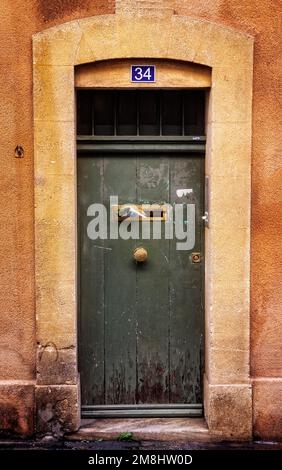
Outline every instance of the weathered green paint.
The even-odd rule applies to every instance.
[[[171,308],[170,331],[170,402],[197,403],[202,401],[201,384],[201,345],[204,326],[203,321],[203,291],[204,263],[195,264],[191,262],[191,251],[176,251],[176,239],[170,241],[170,300]],[[183,201],[196,204],[196,231],[195,246],[192,251],[204,253],[203,227],[202,216],[204,212],[203,207],[204,170],[203,159],[198,157],[180,158],[176,156],[171,160],[170,187],[170,200],[171,204]],[[193,193],[180,199],[176,196],[176,188],[193,188]]]
[[[79,220],[80,310],[79,357],[82,392],[82,405],[187,404],[202,403],[201,373],[202,369],[203,325],[203,283],[204,263],[192,264],[191,252],[204,252],[203,228],[204,158],[200,156],[158,153],[144,154],[137,152],[125,157],[95,153],[78,158],[78,206]],[[95,202],[103,202],[108,208],[110,195],[119,195],[119,204],[128,203],[166,202],[171,203],[188,202],[196,204],[196,244],[192,251],[176,251],[176,240],[165,240],[163,235],[160,240],[100,240],[92,241],[87,237],[86,228],[91,219],[86,215],[88,206]],[[132,258],[134,248],[141,245],[147,249],[149,256],[147,263],[135,265]],[[179,200],[175,191],[180,188],[192,188],[194,192]],[[164,231],[164,223],[160,222]]]
[[[107,240],[107,246],[109,250],[105,254],[105,269],[104,273],[105,291],[105,403],[110,404],[135,403],[136,363],[136,338],[135,327],[136,321],[135,300],[136,282],[135,266],[131,257],[134,245],[134,240]],[[105,168],[104,201],[109,213],[109,196],[118,195],[120,204],[136,199],[136,157],[131,158],[104,158],[104,164]]]
[[[167,258],[169,245],[169,240],[163,239],[156,240],[152,239],[144,241],[144,245],[149,253],[148,262],[138,265],[136,271],[137,284],[136,297],[137,327],[137,390],[136,399],[138,403],[169,403],[169,339],[168,335],[169,327],[169,283]],[[141,202],[145,201],[156,202],[169,201],[169,158],[162,156],[139,157],[137,161],[136,181],[137,193],[137,200]],[[159,224],[164,228],[164,224],[160,220]]]
[[[99,159],[85,158],[78,161],[78,222],[79,230],[78,235],[80,259],[79,270],[79,362],[84,367],[80,367],[81,381],[83,385],[83,402],[88,403],[99,404],[104,402],[105,391],[104,384],[104,334],[105,317],[104,302],[104,280],[103,276],[105,259],[103,248],[104,244],[102,240],[91,241],[86,234],[89,219],[86,215],[86,210],[94,202],[103,203],[103,161]]]

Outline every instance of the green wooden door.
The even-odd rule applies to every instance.
[[[192,410],[197,414],[201,408],[202,398],[203,321],[204,232],[203,228],[204,158],[200,154],[188,155],[135,152],[124,157],[117,154],[107,155],[95,153],[78,157],[78,216],[79,272],[79,364],[81,380],[82,406],[85,416],[121,413],[131,414],[133,409],[145,414],[148,409],[151,414],[166,415],[170,409],[175,413],[182,414]],[[164,238],[164,222],[161,222],[161,239],[155,239],[101,239],[93,240],[88,237],[87,228],[91,219],[86,213],[92,203],[102,203],[109,210],[110,199],[113,195],[119,197],[119,204],[168,203],[172,205],[183,203],[195,204],[195,246],[190,250],[176,250],[176,243],[180,240]],[[148,252],[148,260],[144,263],[135,263],[132,256],[134,249],[142,245]],[[193,262],[192,253],[201,253],[201,263]],[[179,192],[180,188],[190,189],[183,197]]]

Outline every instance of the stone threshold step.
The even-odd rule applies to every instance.
[[[124,433],[130,433],[133,439],[140,441],[148,440],[169,441],[179,440],[192,441],[203,441],[208,442],[217,440],[210,434],[204,418],[117,418],[106,419],[100,418],[98,419],[85,419],[81,421],[81,426],[78,431],[67,436],[67,440],[116,440]]]

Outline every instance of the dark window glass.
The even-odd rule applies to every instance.
[[[179,91],[169,91],[162,93],[162,106],[161,110],[162,114],[162,135],[182,135],[182,93]]]
[[[205,109],[205,91],[191,91],[193,90],[184,92],[184,134],[193,136],[194,135],[204,135],[205,131],[204,127]]]
[[[98,91],[92,90],[77,90],[77,135],[102,135],[106,136],[123,135],[157,136],[161,134],[165,136],[198,135],[205,135],[205,90],[170,90],[166,91],[156,90],[140,90],[112,91],[102,90]]]
[[[135,91],[120,91],[117,96],[117,117],[117,135],[137,135],[137,96]]]
[[[160,135],[160,110],[159,99],[160,97],[159,92],[145,91],[139,92],[139,131],[140,135]]]
[[[94,94],[93,106],[94,124],[94,135],[114,135],[114,93],[107,91],[95,91]]]
[[[92,90],[78,90],[77,93],[77,135],[91,135],[92,133]]]

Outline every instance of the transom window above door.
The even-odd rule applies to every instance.
[[[100,90],[78,89],[77,94],[77,134],[83,136],[204,136],[205,132],[204,126],[205,120],[205,90]]]

